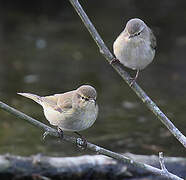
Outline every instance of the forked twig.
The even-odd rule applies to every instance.
[[[160,166],[162,170],[162,174],[166,174],[165,175],[170,178],[169,175],[169,173],[165,166],[164,157],[163,156],[163,152],[159,152],[159,158]]]
[[[129,158],[122,155],[108,150],[98,146],[91,143],[87,142],[87,149],[88,149],[96,153],[102,154],[125,163],[140,168],[144,169],[147,171],[157,175],[161,175],[167,179],[171,177],[171,179],[176,180],[183,180],[183,179],[171,173],[166,174],[162,174],[162,171],[159,169],[146,164],[141,163],[130,159]],[[50,127],[23,113],[15,109],[0,101],[0,108],[17,117],[17,118],[25,120],[30,123],[34,125],[34,126],[44,130],[44,131],[48,133],[45,135],[49,135],[53,136],[58,137],[60,136],[57,130],[54,129]],[[65,141],[75,144],[77,143],[76,138],[64,135],[63,137]]]

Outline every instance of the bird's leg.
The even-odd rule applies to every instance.
[[[119,59],[115,58],[113,58],[110,62],[111,66],[112,65],[116,63],[120,63]]]
[[[130,87],[134,84],[134,81],[135,83],[137,79],[139,74],[139,70],[138,69],[134,78],[131,78]]]
[[[87,142],[86,138],[81,135],[81,134],[77,132],[73,132],[76,134],[81,138],[77,138],[76,143],[77,146],[83,148],[81,149],[86,149],[87,147]]]
[[[60,139],[63,139],[64,134],[61,128],[57,127],[58,134]]]

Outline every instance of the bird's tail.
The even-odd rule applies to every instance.
[[[34,94],[28,93],[16,93],[18,94],[31,99],[35,101],[36,102],[41,105],[42,100],[40,96]]]

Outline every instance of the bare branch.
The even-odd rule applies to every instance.
[[[180,178],[173,174],[168,172],[168,174],[162,174],[162,171],[159,169],[146,164],[141,163],[130,159],[127,157],[122,155],[108,150],[93,144],[87,142],[87,149],[88,149],[96,153],[102,154],[125,163],[136,167],[141,168],[156,175],[161,175],[165,178],[168,179],[171,177],[171,179],[176,180],[182,180],[184,179]],[[50,135],[52,136],[59,137],[58,131],[40,122],[33,118],[32,118],[25,114],[15,109],[0,101],[0,108],[17,117],[17,118],[25,120],[34,125],[34,126],[44,130],[46,133],[47,131],[46,135]],[[76,138],[64,135],[64,140],[71,143],[76,144],[77,142]]]
[[[164,157],[163,156],[163,152],[159,152],[159,158],[160,166],[162,170],[162,174],[168,175],[166,176],[170,178],[169,175],[169,173],[165,166]]]
[[[186,138],[174,125],[159,108],[147,95],[140,87],[137,83],[134,83],[132,87],[131,86],[132,89],[143,102],[155,115],[169,130],[186,149]],[[69,0],[74,8],[77,12],[84,24],[87,28],[91,35],[94,40],[99,48],[102,55],[106,58],[109,63],[115,58],[104,43],[102,39],[88,17],[79,3],[78,0]],[[111,65],[113,66],[113,67],[118,73],[127,83],[129,86],[130,84],[130,79],[131,79],[130,75],[126,72],[121,64],[116,63]]]

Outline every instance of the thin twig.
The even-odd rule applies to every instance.
[[[163,152],[159,152],[159,158],[160,166],[162,170],[162,174],[167,174],[167,177],[169,173],[166,167],[165,166],[164,157],[163,156]]]
[[[159,108],[147,95],[140,87],[135,81],[131,88],[144,103],[161,121],[169,130],[178,140],[186,149],[186,138],[174,125]],[[101,53],[106,59],[109,63],[114,59],[114,57],[105,44],[92,23],[79,3],[78,0],[69,0],[74,8],[75,9],[94,40],[99,48]],[[129,86],[131,78],[130,75],[126,72],[121,64],[117,63],[113,64],[112,63],[113,68],[117,71],[120,76],[126,81]]]
[[[183,180],[183,179],[171,173],[166,174],[162,174],[162,171],[159,169],[143,163],[137,162],[126,157],[122,155],[108,150],[98,146],[91,143],[87,142],[87,149],[88,149],[96,153],[102,154],[120,161],[131,165],[136,167],[141,168],[156,175],[160,175],[167,179],[171,177],[171,179],[176,180]],[[47,134],[52,136],[59,137],[59,133],[54,129],[40,122],[33,118],[32,118],[25,114],[15,109],[0,101],[0,108],[17,117],[20,119],[21,119],[25,120],[34,125],[34,126],[44,130]],[[64,135],[64,137],[63,137],[65,141],[75,144],[77,143],[76,138]]]

